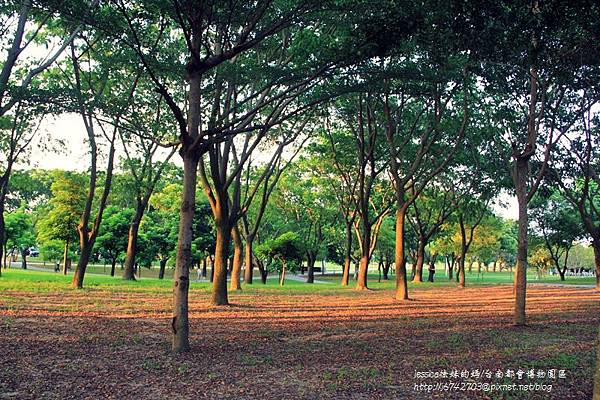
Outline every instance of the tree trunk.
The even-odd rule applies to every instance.
[[[465,286],[465,257],[466,256],[462,255],[459,257],[458,264],[458,268],[457,275],[458,283],[459,287],[464,288]],[[463,250],[463,254],[467,251]]]
[[[425,238],[421,237],[423,238],[419,238],[417,253],[416,266],[415,264],[414,271],[413,282],[422,282],[423,280],[422,274],[423,274],[424,257],[425,249]]]
[[[189,270],[192,263],[192,228],[195,204],[196,181],[197,177],[198,160],[195,156],[183,153],[184,170],[182,200],[181,202],[177,249],[175,269],[173,279],[173,308],[172,329],[173,333],[172,350],[178,353],[189,351],[189,332],[188,309],[189,277]],[[199,83],[197,89],[195,84],[190,86],[193,90],[199,90]]]
[[[21,268],[23,269],[27,269],[27,258],[26,260],[27,254],[27,249],[23,249],[21,252],[21,258],[22,256],[21,264]]]
[[[244,261],[245,268],[244,273],[244,282],[247,284],[253,284],[253,270],[254,266],[253,261],[253,238],[250,234],[246,238],[246,243]]]
[[[316,260],[316,255],[309,253],[307,257],[307,268],[308,272],[307,283],[314,283],[314,267]]]
[[[409,300],[408,292],[406,268],[406,262],[404,252],[404,228],[406,209],[399,205],[396,215],[395,251],[396,285],[396,289],[395,298],[398,300]]]
[[[128,240],[126,256],[124,266],[123,279],[128,280],[135,280],[134,268],[137,249],[138,233],[145,206],[142,202],[138,202],[136,208],[136,212],[130,224],[128,235]]]
[[[110,276],[113,277],[114,277],[115,273],[116,263],[117,261],[115,257],[112,261],[111,259],[111,269]]]
[[[241,236],[239,232],[239,228],[235,225],[232,230],[232,236],[234,247],[234,254],[232,266],[231,275],[230,290],[234,291],[242,289],[240,281],[241,277],[241,271],[243,260],[243,246]]]
[[[351,262],[352,240],[352,224],[346,221],[346,232],[345,255],[341,286],[347,286],[349,282],[349,278],[350,274],[349,273]]]
[[[600,237],[597,237],[592,240],[592,245],[594,253],[595,264],[596,280],[596,290],[600,292]]]
[[[286,273],[286,264],[284,261],[282,264],[282,270],[280,276],[280,280],[279,282],[280,286],[284,286]]]
[[[389,280],[389,276],[390,264],[389,256],[387,252],[386,251],[383,267],[383,279],[385,280]]]
[[[359,268],[356,285],[356,290],[364,290],[368,289],[367,285],[367,281],[368,269],[370,258],[370,247],[371,231],[370,226],[366,220],[363,224],[362,241],[361,252],[361,256]]]
[[[224,205],[217,201],[215,207],[216,242],[215,246],[214,275],[212,297],[212,305],[228,305],[227,280],[227,270],[229,249],[231,240],[231,231],[232,227],[227,222],[227,213],[223,209]]]
[[[92,253],[93,245],[87,238],[88,234],[87,229],[83,228],[80,232],[80,254],[77,266],[73,277],[72,284],[75,287],[79,289],[83,288],[83,282],[85,274],[86,269],[90,259]]]
[[[202,267],[201,276],[204,278],[208,277],[207,276],[207,258],[205,257],[203,257],[202,263]]]
[[[158,278],[160,279],[164,279],[166,264],[168,260],[167,258],[164,258],[159,260],[159,271]]]
[[[66,240],[65,243],[64,247],[63,262],[63,274],[66,275],[67,275],[68,267],[68,258],[69,258],[68,254],[69,240]]]
[[[517,260],[514,281],[515,300],[514,313],[514,324],[518,326],[522,326],[526,324],[526,277],[528,262],[527,258],[528,244],[528,238],[527,234],[528,226],[527,203],[526,187],[528,170],[528,163],[526,159],[518,158],[516,165],[516,178],[515,187],[517,195],[519,215],[518,226],[518,239]]]
[[[472,273],[472,269],[474,262],[475,262],[473,258],[470,258],[469,265],[468,269],[469,273]]]

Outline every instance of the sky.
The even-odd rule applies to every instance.
[[[57,169],[84,171],[89,165],[89,158],[87,154],[87,147],[85,129],[81,117],[75,114],[67,114],[45,120],[40,138],[32,144],[32,150],[29,157],[19,164],[20,169],[32,168]],[[518,211],[516,197],[504,193],[499,196],[498,202],[492,206],[495,212],[505,218],[514,220],[518,219]],[[49,149],[44,145],[50,137],[61,144],[53,143],[54,149]],[[179,158],[176,154],[172,159],[177,164],[181,164]],[[124,155],[122,150],[117,149],[116,157]],[[502,202],[505,206],[500,205]]]

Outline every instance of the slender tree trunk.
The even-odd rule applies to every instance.
[[[188,309],[189,277],[189,270],[192,263],[192,255],[191,251],[192,243],[192,228],[195,204],[195,197],[197,177],[198,160],[195,156],[183,153],[184,170],[182,200],[181,202],[177,249],[175,269],[173,279],[173,308],[172,329],[173,333],[172,350],[178,353],[189,351],[189,332]],[[196,90],[200,90],[195,85],[191,85]]]
[[[356,286],[356,290],[363,290],[368,289],[367,284],[368,269],[370,258],[370,245],[371,228],[365,218],[365,223],[363,223],[362,241],[361,256]]]
[[[314,267],[316,260],[316,255],[309,253],[307,257],[307,267],[308,272],[307,283],[314,283]]]
[[[23,249],[21,252],[21,258],[22,256],[21,264],[21,268],[23,269],[27,269],[27,258],[26,260],[27,254],[27,249]]]
[[[417,257],[416,264],[414,268],[415,272],[413,278],[413,282],[423,282],[423,276],[422,278],[423,271],[425,247],[425,238],[421,237],[419,240],[417,252]]]
[[[383,268],[383,279],[385,280],[389,280],[389,276],[390,264],[389,256],[387,252],[386,251],[385,258]]]
[[[222,208],[225,206],[217,201],[215,208],[216,241],[215,248],[214,275],[212,297],[212,305],[228,305],[227,280],[227,269],[232,227],[227,223],[227,212]]]
[[[111,269],[110,276],[113,277],[114,277],[115,274],[116,264],[117,261],[115,257],[112,261],[111,259]]]
[[[135,280],[134,268],[136,256],[139,228],[144,211],[145,205],[138,201],[136,208],[136,212],[130,224],[128,235],[128,241],[125,261],[124,266],[123,279],[128,280]]]
[[[244,259],[245,270],[244,271],[244,282],[247,284],[253,284],[253,270],[254,266],[253,261],[253,242],[254,238],[250,235],[247,235],[246,239],[246,243]]]
[[[396,281],[396,291],[395,298],[398,300],[407,300],[409,299],[407,282],[406,263],[404,252],[404,229],[406,210],[400,203],[398,209],[396,212],[395,255]]]
[[[526,277],[528,262],[527,258],[528,244],[528,238],[527,234],[528,226],[527,203],[526,187],[528,171],[528,163],[526,159],[518,158],[516,164],[516,169],[515,173],[516,177],[515,187],[517,196],[519,213],[518,230],[518,237],[517,260],[514,281],[515,296],[514,317],[514,325],[521,326],[526,324]]]
[[[453,278],[454,266],[454,259],[452,256],[449,260],[447,256],[448,270],[448,278],[451,282]]]
[[[469,265],[468,269],[469,273],[472,273],[472,268],[474,263],[474,259],[472,258],[470,258]]]
[[[597,237],[592,240],[592,245],[594,253],[595,264],[596,280],[596,290],[600,292],[600,237]]]
[[[349,282],[351,260],[352,244],[352,224],[346,220],[346,233],[345,254],[343,270],[341,286],[347,286]]]
[[[208,277],[207,276],[207,258],[205,257],[203,257],[202,264],[202,269],[201,276],[204,278]]]
[[[159,261],[159,271],[158,278],[160,279],[164,279],[166,264],[168,260],[167,258],[161,258]]]
[[[241,279],[241,271],[243,260],[243,246],[241,237],[238,226],[234,226],[232,230],[232,236],[234,248],[234,254],[231,271],[231,275],[230,290],[234,291],[238,290],[242,290],[240,281]]]
[[[465,255],[461,254],[458,261],[458,267],[457,276],[459,287],[463,288],[466,286],[465,281]],[[464,251],[463,249],[463,253],[466,253],[465,249]]]
[[[282,270],[280,276],[280,280],[279,282],[280,286],[284,286],[285,282],[286,272],[286,264],[284,261],[282,264]]]
[[[68,270],[68,253],[69,241],[68,238],[65,242],[64,248],[63,261],[63,274],[66,275]]]

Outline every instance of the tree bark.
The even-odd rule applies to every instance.
[[[347,286],[349,282],[351,260],[352,242],[352,223],[347,221],[346,222],[346,232],[345,255],[341,286]]]
[[[26,260],[27,254],[27,249],[23,249],[21,252],[21,259],[22,257],[21,264],[21,268],[23,269],[27,269],[27,258]]]
[[[514,310],[514,317],[513,321],[515,326],[522,326],[526,324],[526,276],[528,264],[527,256],[528,244],[528,238],[527,234],[528,226],[527,201],[526,187],[528,171],[528,160],[521,157],[517,159],[515,172],[516,178],[515,186],[518,203],[518,214],[519,218],[518,225],[518,243],[516,268],[514,280],[515,303]]]
[[[68,257],[69,259],[68,252],[69,242],[68,238],[65,242],[64,248],[63,261],[63,274],[66,275],[67,275],[68,267]]]
[[[184,174],[181,206],[175,269],[173,279],[173,306],[172,329],[173,333],[172,350],[178,353],[189,351],[188,295],[189,291],[189,270],[192,263],[192,228],[195,204],[195,198],[198,162],[198,158],[183,151]],[[192,84],[190,91],[199,91],[199,84]]]
[[[465,257],[464,255],[459,258],[458,263],[458,269],[457,273],[458,285],[459,287],[463,288],[466,286],[465,281]]]
[[[116,263],[117,261],[115,257],[112,261],[111,259],[111,269],[110,276],[113,277],[114,277],[115,273]]]
[[[128,235],[128,240],[126,256],[124,265],[123,280],[135,280],[134,269],[136,254],[139,228],[144,211],[146,205],[145,205],[138,201],[136,207],[136,212],[130,224]]]
[[[600,292],[600,237],[599,237],[592,239],[592,245],[594,253],[595,264],[596,278],[596,290]]]
[[[228,213],[223,209],[224,205],[217,201],[214,211],[215,215],[216,235],[214,270],[214,275],[212,297],[212,305],[228,305],[227,280],[227,273],[228,257],[231,239],[231,231],[232,227],[228,224],[227,218]]]
[[[396,289],[395,298],[398,300],[407,300],[409,299],[407,282],[406,263],[404,252],[404,228],[406,212],[405,207],[399,207],[396,212],[395,255],[396,281]]]
[[[282,270],[280,276],[280,280],[279,282],[280,286],[284,286],[286,273],[286,264],[284,261],[282,264]]]
[[[93,245],[87,237],[89,235],[85,226],[80,233],[80,255],[77,266],[75,272],[73,276],[72,285],[79,289],[83,288],[83,282],[87,266],[92,253]]]
[[[246,239],[246,243],[244,261],[245,268],[244,273],[244,282],[247,284],[253,284],[253,270],[254,266],[253,261],[253,241],[254,239],[252,235],[247,235]]]
[[[423,274],[424,257],[425,249],[425,238],[421,237],[419,240],[417,252],[417,257],[416,264],[414,270],[415,272],[413,278],[413,282],[422,282],[423,280],[422,274]]]
[[[238,226],[234,226],[232,230],[232,236],[234,247],[234,254],[231,272],[230,290],[234,291],[237,290],[242,290],[240,281],[241,277],[241,269],[243,261],[243,246],[241,237]]]
[[[367,222],[363,224],[362,237],[361,256],[358,273],[356,286],[356,290],[364,290],[368,289],[367,285],[367,281],[368,269],[370,258],[370,251],[371,241],[370,243],[371,235],[371,228],[367,221],[364,222]]]
[[[307,257],[307,268],[308,272],[307,283],[314,283],[314,267],[316,260],[316,255],[313,254],[309,252],[308,256]]]
[[[159,271],[158,278],[160,279],[164,279],[166,264],[168,260],[167,258],[164,258],[159,260]]]

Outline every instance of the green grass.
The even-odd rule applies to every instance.
[[[61,273],[17,269],[12,268],[3,271],[0,280],[0,292],[7,290],[33,292],[49,292],[66,289],[71,284],[72,275],[65,276]],[[324,295],[334,295],[351,292],[355,283],[352,279],[348,287],[342,287],[340,283],[341,277],[330,275],[316,275],[315,280],[329,283],[308,285],[304,282],[288,279],[283,287],[279,286],[276,275],[271,275],[264,286],[256,276],[254,285],[242,284],[244,294],[274,291],[279,293],[300,294],[318,293]],[[98,289],[116,292],[163,292],[172,289],[172,281],[169,276],[162,280],[151,277],[143,277],[136,281],[123,281],[120,275],[113,277],[91,273],[86,275],[84,283],[85,290],[93,290]],[[474,272],[466,275],[467,286],[510,284],[513,280],[513,274],[509,272],[493,272],[478,274]],[[595,278],[569,278],[562,283],[558,277],[548,276],[539,281],[535,276],[528,276],[528,283],[548,283],[585,284],[590,285],[595,284]],[[454,280],[450,281],[441,273],[436,275],[435,282],[409,283],[409,288],[431,289],[442,287],[453,287],[457,284]],[[368,286],[374,290],[393,290],[395,286],[395,275],[390,275],[388,281],[383,280],[378,282],[378,274],[368,274]],[[191,281],[190,288],[195,291],[206,292],[210,291],[211,285],[208,281],[195,282],[196,274],[194,270],[190,275]]]

